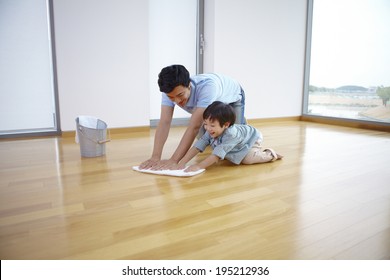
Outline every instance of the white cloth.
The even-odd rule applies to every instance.
[[[184,172],[184,169],[178,170],[157,170],[143,169],[139,169],[139,166],[133,166],[133,170],[145,173],[149,173],[159,175],[164,175],[182,177],[188,177],[197,175],[205,171],[205,169],[201,169],[197,171],[191,172]]]

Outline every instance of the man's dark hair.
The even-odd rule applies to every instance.
[[[172,92],[175,87],[181,85],[187,88],[190,84],[190,76],[188,71],[184,66],[180,65],[171,65],[164,68],[163,68],[159,74],[158,79],[158,84],[161,92],[168,93]]]
[[[209,119],[213,121],[217,120],[219,123],[221,127],[227,122],[231,124],[228,126],[232,126],[235,122],[236,117],[235,112],[232,106],[228,104],[218,101],[214,101],[212,104],[207,107],[203,114],[203,119],[205,120]]]

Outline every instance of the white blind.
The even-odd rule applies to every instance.
[[[29,130],[38,131],[44,131],[55,130],[55,122],[54,117],[55,111],[51,49],[47,0],[0,0],[0,134]]]

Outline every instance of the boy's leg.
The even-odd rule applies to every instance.
[[[270,149],[268,149],[262,150],[261,145],[259,141],[256,141],[255,143],[250,150],[241,163],[243,164],[247,164],[264,163],[273,161],[277,159],[278,159],[278,157],[274,151]]]

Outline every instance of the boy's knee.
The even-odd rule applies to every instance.
[[[253,164],[253,159],[251,159],[251,158],[247,156],[247,157],[244,158],[241,162],[241,164],[248,165]]]

